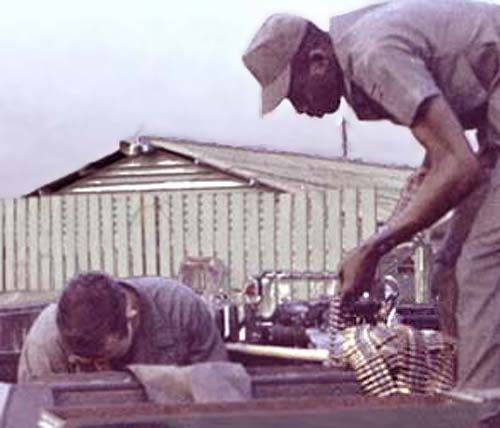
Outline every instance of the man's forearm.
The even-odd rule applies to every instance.
[[[408,177],[400,193],[399,198],[396,204],[394,209],[389,217],[386,222],[386,224],[390,224],[398,217],[399,217],[413,199],[418,191],[427,172],[427,169],[423,167],[420,167],[413,173]]]
[[[439,98],[432,102],[423,114],[421,121],[412,129],[415,136],[427,150],[426,157],[428,169],[417,191],[409,201],[407,206],[396,216],[378,233],[368,240],[365,244],[378,254],[382,255],[400,243],[410,238],[416,233],[431,225],[468,195],[477,185],[480,181],[481,171],[478,161],[472,153],[459,125],[443,100]]]
[[[399,244],[409,239],[416,233],[426,228],[432,224],[464,198],[473,190],[479,181],[476,172],[466,173],[457,177],[455,173],[450,174],[450,170],[433,168],[425,178],[417,192],[404,209],[376,234],[366,242],[381,256]],[[469,168],[476,168],[473,164]]]

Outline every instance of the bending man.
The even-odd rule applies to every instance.
[[[66,286],[57,304],[53,304],[44,309],[32,326],[23,345],[18,372],[18,382],[26,382],[55,373],[68,373],[80,371],[122,370],[129,364],[170,364],[183,365],[208,361],[221,361],[227,359],[225,348],[216,326],[206,306],[191,289],[175,281],[159,277],[140,277],[118,280],[98,271],[76,275]]]

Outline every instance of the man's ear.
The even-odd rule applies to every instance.
[[[130,297],[131,296],[127,296],[126,303],[126,318],[129,319],[129,320],[134,318],[137,317],[138,313],[139,313],[138,309],[134,304],[134,303]]]
[[[138,313],[138,311],[136,308],[130,307],[127,306],[126,315],[127,319],[129,319],[129,320],[134,318],[137,317]]]
[[[330,59],[327,54],[326,50],[322,48],[315,48],[310,51],[308,57],[309,57],[310,71],[311,75],[322,75],[326,74],[329,68],[330,63]]]

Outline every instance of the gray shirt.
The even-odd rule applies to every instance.
[[[138,277],[124,280],[123,284],[135,290],[139,298],[140,306],[140,325],[134,336],[133,344],[127,355],[121,360],[112,362],[112,368],[119,370],[130,364],[173,364],[182,365],[208,361],[221,361],[227,358],[224,345],[215,324],[204,302],[189,288],[175,281],[159,277]],[[44,309],[31,328],[27,336],[22,349],[18,371],[18,382],[24,382],[55,373],[70,373],[76,369],[68,361],[69,351],[64,348],[56,323],[57,304],[53,304]]]
[[[500,41],[500,6],[460,0],[410,0],[384,3],[332,18],[330,32],[339,63],[344,73],[345,97],[360,119],[368,120],[387,119],[406,126],[411,126],[423,102],[436,95],[443,95],[466,129],[483,129],[482,142],[488,140],[500,145],[500,139],[488,134],[500,133],[500,88],[499,79]]]

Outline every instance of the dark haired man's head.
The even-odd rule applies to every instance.
[[[131,330],[127,313],[128,308],[126,291],[118,282],[106,274],[97,272],[79,274],[70,280],[65,287],[58,304],[57,317],[57,325],[64,343],[74,355],[85,358],[98,358],[109,359],[119,356],[117,354],[126,352],[131,342]]]

